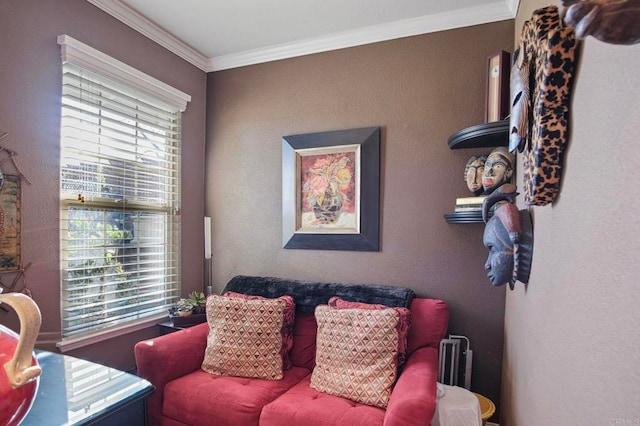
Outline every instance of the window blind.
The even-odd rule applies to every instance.
[[[68,61],[63,63],[62,90],[61,139],[61,313],[63,338],[87,335],[161,313],[178,299],[180,283],[180,166],[181,111],[143,91]]]

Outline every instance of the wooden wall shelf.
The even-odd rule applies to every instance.
[[[482,214],[481,210],[476,212],[456,212],[448,213],[444,214],[444,218],[448,223],[457,224],[483,223]],[[493,216],[493,211],[489,211],[489,218]]]
[[[481,212],[453,212],[444,214],[444,218],[448,223],[457,224],[482,223],[483,223],[482,216]]]
[[[508,146],[508,139],[509,119],[496,121],[472,126],[461,130],[451,135],[448,139],[448,145],[450,149],[478,148],[504,146]]]

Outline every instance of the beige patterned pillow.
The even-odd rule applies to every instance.
[[[397,366],[398,336],[397,327],[400,317],[397,311],[393,309],[372,310],[368,309],[337,309],[324,305],[318,305],[315,312],[318,329],[317,334],[316,363],[311,380],[311,387],[319,391],[339,396],[368,405],[386,408],[397,374]]]
[[[207,300],[207,320],[210,327],[202,370],[215,375],[248,377],[278,380],[283,378],[283,366],[280,352],[282,344],[281,330],[283,322],[285,303],[282,299],[249,300],[238,298],[212,295]]]

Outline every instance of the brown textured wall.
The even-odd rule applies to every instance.
[[[640,252],[640,228],[637,166],[640,162],[640,120],[637,115],[640,110],[640,46],[614,46],[589,37],[582,44],[581,57],[574,85],[571,112],[571,135],[565,157],[561,190],[555,204],[531,209],[534,219],[534,243],[531,276],[527,289],[520,285],[508,295],[506,303],[501,425],[506,426],[569,425],[640,425],[640,342],[638,331],[640,320],[640,287],[638,283],[637,257]],[[525,0],[520,2],[515,31],[517,42],[524,21],[530,18],[534,10],[550,4],[542,0]],[[522,189],[522,172],[517,183]],[[559,6],[561,1],[550,2]]]
[[[9,131],[9,137],[0,142],[3,146],[15,150],[24,173],[33,181],[33,185],[22,184],[22,254],[24,262],[34,263],[25,276],[44,317],[38,346],[55,350],[55,343],[60,338],[59,291],[59,143],[61,76],[60,48],[55,37],[65,33],[191,95],[192,99],[183,117],[183,244],[183,293],[202,288],[202,254],[204,150],[205,73],[182,60],[84,0],[1,0],[0,5],[0,23],[4,36],[0,51],[0,133]],[[132,345],[138,340],[158,334],[154,327],[70,353],[129,370],[134,367]],[[0,322],[16,328],[15,314],[0,311]],[[11,172],[8,162],[1,165],[5,172]],[[2,275],[2,282],[10,282],[11,276]]]
[[[236,273],[327,281],[387,284],[412,287],[419,295],[445,299],[451,307],[451,332],[468,335],[475,351],[474,389],[498,401],[502,355],[505,288],[492,288],[484,273],[485,248],[481,245],[483,225],[449,225],[442,216],[453,209],[455,197],[470,196],[462,178],[466,158],[487,150],[449,150],[446,141],[451,133],[483,121],[487,56],[502,49],[510,51],[513,45],[513,20],[402,39],[208,74],[206,172],[206,213],[212,216],[214,281],[217,291]],[[362,127],[381,126],[381,252],[284,250],[281,243],[281,138],[285,135]]]

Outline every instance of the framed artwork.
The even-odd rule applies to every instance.
[[[380,131],[378,127],[364,128],[285,136],[282,141],[283,179],[283,247],[289,249],[379,251],[379,197],[380,184],[379,173]]]
[[[20,176],[4,175],[4,180],[0,192],[0,273],[4,272],[19,271],[21,268],[21,183]]]
[[[504,119],[509,113],[510,72],[510,54],[505,51],[501,51],[493,55],[488,58],[487,69],[486,101],[485,108],[485,122],[487,123]]]

